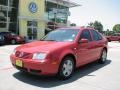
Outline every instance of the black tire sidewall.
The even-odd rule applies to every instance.
[[[99,60],[97,61],[101,64],[103,64],[107,61],[106,60],[104,61],[102,57],[104,51],[105,51],[107,55],[107,52],[104,48],[101,53],[101,56]]]
[[[75,68],[75,64],[73,58],[68,56],[64,58],[61,63],[59,69],[58,74],[58,78],[64,80],[65,80],[71,77],[73,73]],[[73,64],[73,69],[70,75],[68,76],[64,76],[63,71],[62,73],[63,64],[66,63],[64,62],[68,60],[71,60]]]

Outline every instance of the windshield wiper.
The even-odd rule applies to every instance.
[[[57,41],[55,40],[44,40],[47,41]]]
[[[55,40],[46,40],[42,39],[39,41],[57,41]]]

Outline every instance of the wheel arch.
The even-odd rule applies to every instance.
[[[70,53],[66,54],[61,58],[61,64],[62,62],[64,59],[64,58],[68,57],[72,57],[72,58],[74,62],[74,66],[76,67],[76,58],[74,54]]]
[[[71,72],[73,73],[76,66],[76,59],[74,55],[70,53],[67,54],[62,57],[64,58],[61,58],[61,61],[59,66],[57,75],[59,79],[60,79],[64,80],[69,78],[70,77],[71,77],[72,74],[69,76],[67,77],[65,77],[61,76],[61,67],[65,59],[65,58],[69,57],[73,57],[72,58],[74,64],[73,71]]]
[[[107,53],[108,51],[107,47],[104,47],[103,50],[106,50]]]

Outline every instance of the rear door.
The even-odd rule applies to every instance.
[[[98,32],[94,30],[90,30],[92,35],[94,47],[93,46],[94,50],[92,51],[92,55],[91,55],[93,59],[94,60],[98,59],[100,57],[101,53],[104,43],[102,39],[102,37]]]

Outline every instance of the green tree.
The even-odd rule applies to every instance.
[[[94,27],[94,23],[93,22],[89,22],[91,23],[88,23],[89,28],[90,27]]]
[[[114,32],[119,33],[120,33],[120,24],[116,24],[115,26],[114,24],[113,30]]]
[[[93,25],[94,27],[94,29],[98,30],[100,32],[104,31],[103,30],[103,26],[100,22],[96,21],[95,21]]]
[[[87,25],[91,27],[92,27],[96,30],[97,30],[102,33],[103,31],[103,25],[100,23],[102,22],[96,21],[95,22],[91,22]]]
[[[71,23],[70,26],[76,26],[76,24],[75,23]]]

